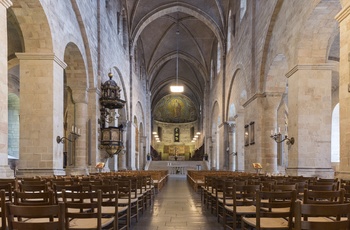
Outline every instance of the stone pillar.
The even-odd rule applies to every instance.
[[[63,145],[56,142],[56,136],[62,136],[63,130],[63,71],[66,66],[66,64],[57,58],[54,54],[34,53],[16,53],[20,64],[20,74],[21,78],[20,85],[21,92],[20,99],[20,157],[18,169],[18,175],[41,175],[64,174],[63,167]]]
[[[218,145],[216,149],[218,149],[217,150],[218,158],[217,156],[218,161],[217,163],[218,167],[217,170],[228,170],[228,154],[226,151],[226,150],[228,146],[228,133],[227,128],[228,130],[228,125],[226,122],[219,125],[217,132],[220,134],[218,135],[217,136],[218,140],[217,141]]]
[[[118,154],[118,170],[127,170],[126,159],[126,152],[127,151],[123,150]]]
[[[75,102],[74,106],[75,114],[74,122],[76,127],[80,130],[80,136],[74,142],[75,147],[74,166],[70,167],[67,167],[66,172],[72,175],[88,175],[87,154],[87,132],[88,112],[87,97],[87,93],[86,89],[73,89],[73,101]]]
[[[8,0],[0,0],[0,40],[2,41],[0,45],[0,50],[2,50],[0,57],[0,108],[1,112],[0,117],[0,177],[12,177],[15,175],[8,165],[8,71],[7,60],[8,56],[7,51],[8,47],[7,40],[7,8],[12,7],[12,2]]]
[[[117,172],[119,168],[119,157],[118,155],[114,155],[113,158],[110,159],[113,163],[112,162],[113,166],[113,170],[110,171],[114,171]]]
[[[246,171],[245,166],[245,157],[244,138],[244,117],[243,113],[240,113],[236,116],[235,121],[237,125],[236,126],[236,134],[237,132],[236,139],[236,150],[237,154],[236,159],[237,164],[236,169],[238,171]]]
[[[91,112],[91,116],[89,117],[90,121],[90,136],[87,136],[87,142],[90,149],[91,161],[91,165],[87,166],[89,167],[89,172],[97,171],[96,170],[95,165],[96,167],[97,162],[103,161],[105,159],[101,159],[101,156],[105,155],[105,150],[100,150],[99,147],[100,142],[99,141],[100,130],[100,126],[98,123],[98,119],[100,118],[99,101],[99,97],[100,91],[96,88],[90,88],[88,91],[88,107],[89,115]],[[117,166],[115,165],[113,170],[117,170]],[[115,160],[110,159],[111,162]]]
[[[123,134],[124,148],[126,151],[126,165],[129,170],[135,170],[135,126],[132,122],[128,121],[125,124],[124,130]]]
[[[349,26],[350,22],[350,3],[348,3],[336,17],[339,23],[340,33],[340,51],[339,74],[339,105],[340,113],[339,111],[340,133],[340,161],[338,177],[346,179],[350,179],[350,108],[350,58],[350,39],[349,41],[350,34],[350,30]]]
[[[228,152],[227,150],[228,158],[228,170],[232,171],[236,171],[236,145],[235,130],[235,126],[237,126],[233,123],[229,123],[228,126]]]
[[[140,142],[141,143],[139,151],[139,156],[141,156],[139,160],[140,160],[139,164],[140,166],[139,170],[142,169],[144,169],[147,161],[146,157],[147,157],[146,149],[147,137],[148,136],[142,136]]]
[[[330,64],[319,64],[317,65],[297,65],[286,75],[288,78],[288,118],[289,122],[288,129],[288,137],[295,137],[295,143],[289,147],[287,174],[291,175],[317,176],[325,178],[334,177],[334,172],[331,166],[331,116],[332,112],[331,101],[332,69],[334,66]]]
[[[285,131],[284,124],[282,128],[278,121],[277,110],[279,105],[281,101],[282,96],[281,92],[276,94],[267,94],[265,98],[264,104],[263,125],[262,140],[263,142],[261,146],[261,150],[262,154],[261,159],[261,163],[263,167],[263,171],[269,173],[277,173],[278,169],[277,164],[277,143],[270,137],[272,129],[274,133],[276,129],[278,131],[279,126],[283,132]]]

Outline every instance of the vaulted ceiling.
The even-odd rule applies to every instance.
[[[152,96],[152,109],[156,105],[159,100],[170,93],[169,88],[171,84],[175,83],[176,75],[177,53],[178,55],[178,75],[179,83],[185,85],[185,90],[184,94],[192,100],[198,106],[202,105],[205,94],[205,89],[208,85],[209,81],[212,60],[216,63],[217,49],[222,49],[226,30],[227,18],[230,0],[181,0],[177,1],[171,0],[125,0],[126,8],[129,24],[129,32],[131,35],[132,48],[142,60],[147,77],[147,84]]]

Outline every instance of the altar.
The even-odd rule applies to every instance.
[[[177,161],[184,161],[185,160],[185,156],[177,156]],[[170,156],[169,155],[168,160],[173,161],[175,161],[175,156]]]

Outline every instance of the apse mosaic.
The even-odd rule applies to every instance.
[[[185,96],[181,95],[167,95],[160,100],[155,107],[154,113],[153,115],[155,120],[163,122],[174,123],[182,123],[191,122],[197,120],[197,116],[196,109],[193,103],[190,99]]]

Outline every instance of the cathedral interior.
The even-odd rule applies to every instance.
[[[2,51],[0,55],[0,178],[16,175],[51,175],[88,174],[97,171],[96,165],[103,162],[103,171],[134,170],[148,170],[168,161],[187,162],[194,161],[201,162],[201,167],[208,170],[224,170],[242,172],[255,172],[254,163],[260,164],[262,173],[346,178],[350,176],[350,82],[349,48],[350,44],[350,3],[346,0],[271,0],[267,1],[233,0],[59,0],[0,0],[0,47]],[[171,85],[184,91],[171,92]]]

